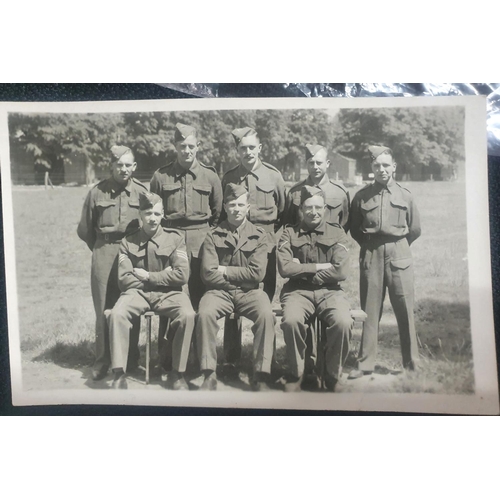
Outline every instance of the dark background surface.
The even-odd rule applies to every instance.
[[[0,322],[1,326],[0,345],[0,415],[189,415],[288,415],[309,414],[354,415],[360,413],[350,412],[334,412],[238,409],[157,407],[78,405],[19,407],[13,407],[11,401],[10,370],[8,344],[3,233],[3,218],[0,218],[0,235],[1,267]],[[154,84],[0,84],[0,101],[83,101],[196,98],[191,95]],[[494,313],[495,325],[500,325],[499,288],[500,256],[498,251],[500,244],[500,156],[488,156],[491,253]],[[219,84],[217,88],[219,97],[291,97],[281,84]],[[497,365],[500,359],[500,336],[498,326],[495,330]],[[388,412],[382,413],[364,412],[361,414],[384,415],[396,415]]]

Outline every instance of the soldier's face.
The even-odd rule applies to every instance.
[[[126,153],[119,158],[111,167],[111,171],[113,179],[119,184],[126,185],[131,177],[136,168],[136,163],[132,154]]]
[[[187,166],[191,165],[196,157],[197,152],[199,148],[199,140],[193,135],[191,135],[182,141],[175,142],[175,146],[178,156],[179,163],[183,166]]]
[[[160,225],[164,213],[163,208],[162,202],[159,202],[151,208],[144,210],[140,211],[139,213],[143,228],[147,235],[151,235],[155,233]]]
[[[247,197],[249,196],[245,193],[239,197],[224,204],[225,209],[227,216],[228,222],[233,226],[239,227],[244,220],[246,218],[250,208]]]
[[[262,146],[257,136],[255,135],[249,135],[251,136],[244,137],[240,142],[237,148],[238,156],[241,163],[245,168],[251,169],[255,164],[262,148]]]
[[[376,158],[372,163],[371,167],[375,177],[375,180],[379,183],[385,185],[391,180],[396,169],[396,163],[393,159],[391,155],[387,153],[383,153]]]
[[[322,149],[312,157],[307,160],[307,167],[310,178],[315,181],[319,181],[323,178],[327,171],[330,164],[329,160],[327,158],[327,154],[326,150]]]
[[[309,198],[304,201],[302,205],[301,209],[303,216],[303,222],[309,227],[315,227],[320,224],[323,218],[325,210],[325,203],[324,199],[320,196],[316,195]]]

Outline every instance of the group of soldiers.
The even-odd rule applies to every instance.
[[[329,163],[327,148],[316,144],[305,145],[308,177],[287,191],[279,170],[260,159],[262,146],[257,131],[247,126],[232,131],[239,163],[220,179],[214,168],[202,164],[197,158],[200,141],[195,127],[178,123],[175,129],[176,160],[154,172],[149,190],[132,176],[137,166],[132,151],[124,146],[113,146],[111,176],[90,189],[84,205],[77,233],[92,251],[91,286],[96,316],[96,360],[92,370],[93,380],[102,380],[112,368],[114,388],[127,388],[127,374],[139,365],[138,339],[141,314],[152,309],[160,316],[160,352],[169,352],[167,387],[174,390],[190,389],[185,376],[190,350],[194,348],[203,378],[201,390],[217,389],[217,361],[216,340],[220,319],[234,313],[251,321],[254,338],[251,389],[260,391],[268,389],[275,343],[275,316],[271,305],[275,294],[277,270],[286,281],[280,296],[283,314],[281,326],[286,345],[287,367],[284,389],[288,392],[301,391],[306,370],[308,336],[318,335],[311,320],[319,319],[324,327],[324,369],[322,376],[325,389],[334,392],[349,351],[353,321],[348,300],[341,286],[348,274],[349,232],[360,245],[360,306],[366,313],[357,368],[350,371],[349,378],[358,378],[375,371],[379,324],[386,287],[398,322],[404,368],[414,369],[419,355],[413,316],[413,269],[410,245],[420,234],[419,215],[410,192],[394,181],[396,165],[392,151],[383,145],[369,147],[375,181],[358,190],[351,204],[347,190],[328,176]],[[235,328],[226,320],[225,329]]]

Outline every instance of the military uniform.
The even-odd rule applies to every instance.
[[[347,237],[341,226],[324,220],[316,228],[310,229],[302,222],[292,227],[286,226],[278,245],[278,267],[281,277],[290,279],[282,288],[281,297],[283,316],[281,325],[285,340],[289,370],[294,377],[301,378],[304,373],[304,366],[308,328],[308,320],[314,315],[326,324],[325,370],[330,380],[338,380],[349,351],[350,332],[352,327],[352,322],[349,303],[345,294],[341,287],[341,282],[345,280],[348,260]],[[316,271],[316,264],[331,263],[332,267],[325,270]]]
[[[195,314],[188,296],[182,290],[182,286],[188,282],[189,266],[183,232],[160,227],[150,239],[141,228],[123,239],[120,246],[118,281],[122,292],[109,317],[112,369],[125,368],[128,355],[129,337],[133,320],[148,310],[153,310],[161,316],[168,317],[171,321],[171,332],[173,332],[173,369],[181,373],[185,372],[194,325]],[[149,279],[144,282],[138,279],[133,273],[134,267],[149,271]]]
[[[347,232],[348,228],[349,208],[350,202],[348,193],[342,185],[333,181],[326,174],[321,182],[317,185],[323,192],[325,197],[325,220],[329,222],[340,224]],[[283,220],[285,225],[295,225],[300,222],[299,215],[299,210],[301,195],[301,189],[305,186],[316,186],[309,176],[304,180],[297,183],[288,192]]]
[[[77,231],[78,236],[84,241],[92,252],[91,277],[91,288],[96,318],[96,361],[94,367],[95,372],[106,372],[110,364],[110,357],[108,333],[104,316],[104,310],[112,308],[120,295],[117,280],[118,254],[120,243],[123,237],[139,227],[139,194],[147,192],[147,188],[141,183],[132,177],[124,188],[112,178],[102,181],[92,188],[86,197]],[[135,335],[138,336],[138,328]]]
[[[251,172],[240,164],[226,172],[222,180],[223,190],[230,183],[244,186],[249,192],[250,211],[248,215],[248,220],[265,231],[268,256],[266,272],[264,279],[264,290],[272,301],[276,287],[276,232],[281,226],[281,220],[285,206],[285,186],[281,173],[273,166],[258,159],[255,167]]]
[[[162,197],[165,213],[163,223],[164,227],[174,228],[185,231],[186,246],[191,269],[188,287],[193,305],[196,309],[204,291],[204,285],[200,278],[200,269],[199,250],[211,226],[217,226],[222,207],[222,190],[220,180],[214,168],[205,166],[195,158],[190,168],[186,170],[176,161],[171,163],[155,172],[151,181],[150,190]]]
[[[197,341],[198,354],[201,370],[215,371],[217,362],[216,347],[216,336],[219,329],[218,319],[235,311],[238,315],[246,317],[253,322],[252,330],[254,334],[253,353],[254,373],[270,373],[275,333],[274,328],[274,318],[269,298],[258,286],[264,277],[267,255],[267,236],[263,230],[247,220],[233,233],[228,222],[224,221],[207,235],[201,250],[202,268],[202,278],[207,286],[207,291],[201,300],[196,322],[195,333]],[[225,275],[218,271],[218,265],[227,267]]]
[[[386,186],[375,182],[360,189],[353,198],[350,215],[350,229],[352,237],[360,244],[360,294],[361,308],[368,314],[364,324],[359,361],[359,370],[370,372],[374,370],[376,358],[379,326],[386,289],[387,287],[398,325],[404,366],[412,369],[418,357],[417,339],[414,322],[414,303],[413,266],[410,246],[421,234],[419,214],[410,191],[391,179]]]

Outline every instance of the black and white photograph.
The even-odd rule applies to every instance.
[[[14,405],[97,404],[496,414],[499,408],[492,298],[487,192],[486,107],[483,96],[462,97],[323,99],[224,99],[58,103],[0,103],[0,147],[11,381]]]

